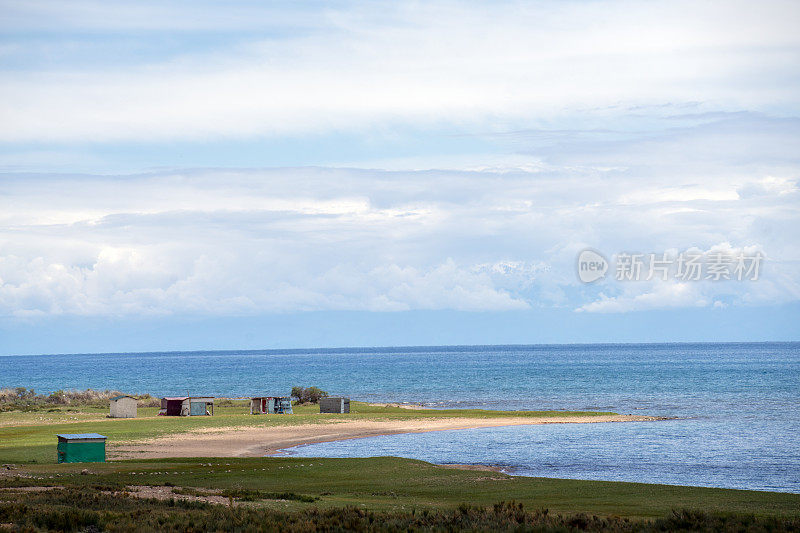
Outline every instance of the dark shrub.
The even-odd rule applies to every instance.
[[[297,386],[292,388],[291,396],[296,398],[298,404],[314,404],[318,403],[320,399],[328,396],[328,393],[314,386],[305,388]]]

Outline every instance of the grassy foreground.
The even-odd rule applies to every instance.
[[[693,508],[711,512],[753,513],[762,516],[781,516],[800,513],[800,495],[779,493],[628,483],[516,477],[494,472],[450,469],[415,460],[391,457],[356,459],[269,457],[265,458],[178,459],[77,464],[19,466],[12,477],[0,477],[0,485],[52,486],[120,490],[133,485],[161,486],[260,491],[273,494],[292,493],[299,498],[262,501],[263,506],[285,510],[297,510],[312,507],[326,508],[352,505],[362,509],[399,511],[426,508],[454,508],[463,503],[487,507],[501,500],[515,500],[532,509],[546,508],[558,512],[647,517],[663,516],[673,509]]]
[[[315,406],[299,406],[293,416],[249,416],[245,402],[229,401],[217,406],[214,417],[157,417],[155,408],[140,409],[138,419],[111,420],[102,406],[61,407],[35,411],[0,413],[0,463],[14,463],[10,468],[0,470],[0,530],[187,531],[285,531],[333,530],[387,531],[428,529],[451,530],[565,530],[620,531],[709,530],[800,531],[800,495],[779,493],[625,483],[516,477],[494,472],[450,469],[414,460],[390,457],[359,459],[316,459],[287,457],[141,460],[86,464],[55,464],[55,433],[100,432],[115,441],[129,441],[211,427],[249,427],[319,423],[329,418],[394,419],[442,417],[555,416],[590,416],[594,413],[412,410],[353,402],[351,415],[320,415]],[[170,496],[165,500],[133,498],[136,487],[158,488]],[[210,495],[224,501],[209,504],[201,498]]]
[[[169,531],[397,531],[401,530],[626,531],[704,530],[709,531],[800,531],[800,495],[690,487],[513,477],[493,472],[447,469],[419,461],[397,458],[339,459],[273,458],[251,459],[190,459],[60,465],[23,465],[0,478],[0,504],[0,524],[25,530]],[[126,492],[141,487],[162,487],[176,497],[165,500],[128,498]],[[220,504],[178,500],[182,495],[219,495],[228,499]],[[37,487],[27,492],[9,487]],[[41,491],[42,486],[53,486],[55,490]]]

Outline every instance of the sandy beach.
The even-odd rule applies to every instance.
[[[639,422],[660,420],[656,417],[629,415],[610,415],[606,416],[546,417],[538,418],[522,417],[415,419],[405,420],[327,420],[316,423],[270,427],[238,427],[205,429],[148,440],[128,443],[109,444],[109,459],[161,458],[176,457],[258,457],[275,453],[280,450],[299,445],[394,434],[522,425],[631,422]]]

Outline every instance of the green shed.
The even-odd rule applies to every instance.
[[[86,433],[82,434],[57,434],[58,444],[57,449],[58,463],[102,462],[105,462],[105,446],[107,437],[96,433]]]

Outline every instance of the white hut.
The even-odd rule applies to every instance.
[[[119,395],[121,396],[114,397],[110,399],[110,418],[135,418],[137,415],[137,399],[128,395]]]

